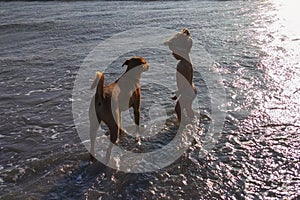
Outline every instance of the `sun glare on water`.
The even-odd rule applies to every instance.
[[[300,37],[300,1],[298,0],[274,0],[274,4],[278,10],[278,15],[279,19],[286,30],[288,32],[294,36]]]
[[[264,57],[261,62],[264,67],[265,72],[270,79],[271,84],[276,85],[273,87],[280,87],[282,91],[274,92],[269,92],[265,95],[269,95],[268,99],[266,99],[262,105],[262,108],[267,108],[266,111],[272,120],[280,124],[295,124],[299,125],[299,121],[300,117],[299,112],[300,88],[300,73],[299,75],[300,64],[300,1],[296,0],[273,0],[274,10],[274,14],[272,10],[273,22],[268,27],[267,33],[265,32],[261,34],[261,37],[271,36],[271,40],[263,45],[262,49],[268,56]]]

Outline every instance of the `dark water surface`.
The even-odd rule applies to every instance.
[[[292,2],[266,0],[262,1],[152,1],[104,2],[100,1],[84,2],[0,2],[0,151],[0,199],[170,199],[299,199],[300,195],[300,117],[299,113],[300,93],[300,45],[299,16]],[[72,91],[77,72],[86,57],[98,43],[116,34],[131,29],[145,27],[159,27],[177,31],[186,26],[190,29],[194,40],[202,45],[215,62],[214,73],[220,73],[226,91],[227,103],[219,106],[226,114],[223,130],[214,147],[206,156],[200,156],[201,143],[194,144],[173,164],[156,172],[135,174],[126,173],[108,168],[100,163],[89,164],[88,153],[78,135],[73,121],[72,108]],[[199,73],[195,73],[194,81],[199,89],[201,112],[210,113],[209,96],[205,93],[207,89]],[[167,136],[152,141],[154,146],[160,147],[176,130],[171,122],[166,128]],[[165,88],[153,87],[144,91],[157,90],[158,97]],[[172,101],[166,111],[174,118]],[[119,76],[112,70],[110,75],[112,80]],[[204,120],[201,126],[205,127],[209,122]],[[164,79],[165,73],[156,79]],[[163,59],[153,55],[152,59]],[[150,106],[145,102],[144,109]]]

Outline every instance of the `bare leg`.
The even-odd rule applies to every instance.
[[[192,109],[192,105],[191,104],[189,105],[185,108],[188,116],[189,118],[193,118],[194,116],[194,110]]]
[[[180,100],[178,100],[175,107],[175,111],[177,115],[178,120],[180,123],[181,119],[181,107],[179,101]]]

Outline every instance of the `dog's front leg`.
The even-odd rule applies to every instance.
[[[139,132],[140,120],[140,106],[136,106],[138,107],[134,108],[134,115],[136,127],[136,132]]]
[[[140,135],[140,102],[138,99],[138,103],[133,106],[134,111],[134,115],[136,127],[136,139],[139,144],[141,144]]]
[[[134,118],[136,126],[136,132],[139,133],[140,119],[140,106],[141,100],[140,89],[138,88],[134,93],[132,97],[131,98],[132,103],[131,107],[132,105],[134,112]]]
[[[109,147],[107,148],[106,157],[106,162],[105,160],[106,163],[104,164],[108,165],[110,159],[111,153],[111,151],[113,147],[113,143],[109,143]]]

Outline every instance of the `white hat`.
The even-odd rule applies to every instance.
[[[192,46],[192,42],[193,43],[188,30],[187,29],[183,29],[182,31],[177,33],[170,38],[165,41],[164,44],[167,45],[172,52],[180,56],[189,62],[192,63],[189,54],[191,50]]]

